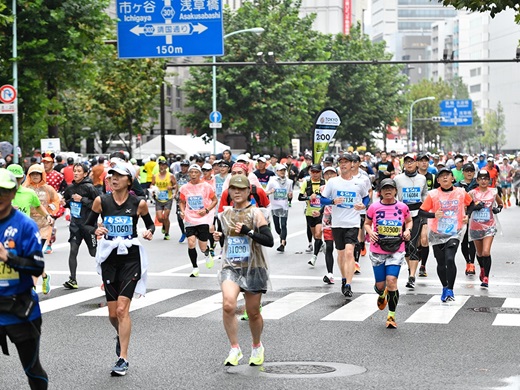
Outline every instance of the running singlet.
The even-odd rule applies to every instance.
[[[164,178],[160,178],[160,174],[155,175],[155,184],[157,187],[159,191],[157,194],[157,200],[160,202],[166,202],[172,198],[172,190],[167,188],[171,186],[171,173],[167,172],[166,173]]]
[[[401,236],[405,225],[405,221],[410,217],[410,211],[407,205],[402,202],[397,201],[396,203],[390,205],[382,203],[379,201],[370,206],[367,211],[367,217],[372,220],[372,227],[374,231],[378,233],[379,237],[396,237]],[[370,250],[372,253],[383,254],[387,254],[391,253],[382,250],[377,243],[370,243]],[[397,252],[401,252],[405,251],[405,244],[403,240]]]
[[[119,205],[115,202],[111,194],[106,194],[101,196],[101,201],[103,221],[104,226],[108,229],[107,239],[114,239],[118,237],[121,237],[125,239],[131,239],[137,237],[138,208],[140,200],[135,195],[129,195],[127,199],[123,204]]]
[[[40,237],[36,223],[19,211],[12,208],[11,214],[0,222],[0,235],[3,245],[6,250],[14,255],[43,261]],[[41,315],[38,303],[38,296],[33,289],[33,281],[32,276],[28,273],[19,272],[12,268],[4,262],[0,262],[0,296],[10,296],[27,292],[31,294],[32,299],[35,303],[34,308],[30,314],[28,319],[24,320],[19,318],[14,315],[0,312],[0,326],[16,324],[27,321],[31,321],[40,317]]]
[[[187,204],[184,210],[185,216],[185,222],[186,226],[210,225],[213,222],[214,214],[212,213],[200,215],[199,211],[208,208],[211,204],[215,193],[212,186],[206,182],[203,181],[197,184],[187,183],[180,188],[180,198]]]

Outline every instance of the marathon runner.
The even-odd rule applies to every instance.
[[[158,191],[154,194],[155,206],[158,221],[162,224],[162,232],[164,235],[164,240],[170,240],[170,236],[169,232],[170,226],[170,214],[173,204],[173,200],[176,196],[177,188],[177,183],[174,175],[168,171],[168,161],[161,155],[158,160],[159,172],[152,176],[152,180],[151,185],[157,187]]]

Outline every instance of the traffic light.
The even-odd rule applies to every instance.
[[[444,121],[444,117],[433,117],[430,119],[434,122],[440,122]]]

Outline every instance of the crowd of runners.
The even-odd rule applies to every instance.
[[[471,277],[478,272],[482,288],[489,288],[493,238],[500,228],[496,214],[511,206],[512,194],[519,207],[520,156],[414,153],[343,153],[337,156],[328,156],[317,165],[310,154],[294,157],[240,155],[233,159],[230,150],[219,155],[182,157],[150,155],[141,165],[122,151],[83,162],[66,161],[51,153],[45,153],[28,168],[13,164],[0,168],[0,231],[5,242],[0,250],[0,346],[7,353],[6,336],[16,345],[32,389],[46,389],[48,380],[38,358],[41,318],[34,286],[41,275],[43,294],[49,294],[51,276],[45,272],[43,256],[52,254],[56,234],[54,220],[63,216],[69,221],[69,279],[62,282],[65,289],[79,289],[76,272],[79,247],[84,240],[91,256],[95,257],[108,305],[110,322],[115,330],[117,360],[110,372],[115,376],[125,375],[130,367],[127,358],[131,331],[130,306],[134,294],[145,295],[148,258],[138,238],[137,222],[140,217],[147,228],[140,237],[151,241],[157,225],[161,228],[161,239],[169,240],[178,233],[179,242],[187,241],[187,259],[192,265],[191,278],[199,277],[199,254],[208,269],[220,260],[219,280],[223,297],[223,322],[231,347],[225,365],[236,366],[243,356],[238,339],[237,299],[244,293],[246,311],[243,318],[248,319],[252,338],[250,365],[263,364],[261,297],[269,288],[269,262],[264,247],[276,247],[277,252],[284,253],[288,244],[287,221],[294,201],[305,202],[304,218],[307,226],[307,243],[303,249],[309,254],[308,265],[314,269],[321,264],[320,253],[324,255],[326,272],[322,279],[325,284],[340,283],[340,291],[348,300],[356,289],[355,275],[360,273],[359,259],[367,255],[373,267],[377,305],[383,311],[388,305],[387,328],[397,328],[396,313],[399,297],[398,277],[402,266],[407,265],[408,273],[405,288],[416,289],[416,277],[427,277],[426,266],[431,246],[436,263],[442,302],[455,301],[454,285],[457,275],[455,256],[460,245],[466,263],[465,274]],[[170,218],[177,218],[179,232],[172,232]],[[150,215],[149,208],[155,208],[155,222]],[[334,267],[341,277],[334,278]]]

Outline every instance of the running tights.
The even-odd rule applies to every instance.
[[[449,289],[453,289],[455,281],[457,270],[455,262],[455,258],[459,243],[459,240],[455,239],[451,239],[445,243],[434,245],[433,246],[434,255],[437,261],[437,273],[443,287],[448,287]]]
[[[420,250],[421,264],[422,266],[426,266],[427,261],[429,254],[429,246],[425,246],[427,247],[421,247]]]
[[[181,234],[185,234],[185,228],[183,220],[180,215],[180,209],[178,205],[177,207],[176,213],[177,215],[177,220],[179,225],[180,231],[181,229]]]
[[[466,262],[467,263],[473,264],[475,260],[476,253],[476,249],[474,243],[468,239],[469,229],[467,229],[464,236],[463,240],[461,244],[461,249]]]
[[[354,245],[354,258],[355,262],[359,262],[360,254],[362,249],[361,244],[362,243],[358,242]]]
[[[332,274],[333,272],[334,259],[333,255],[334,247],[334,241],[332,240],[326,240],[325,243],[325,257],[327,272]]]
[[[77,257],[79,250],[79,245],[76,241],[71,241],[70,243],[69,264],[70,275],[71,279],[77,280],[76,279],[77,261]]]
[[[308,241],[311,245],[312,243],[313,236],[312,233],[310,226],[310,225],[307,224],[307,235]]]
[[[323,240],[319,239],[315,239],[314,250],[314,255],[318,255],[323,243]]]
[[[19,357],[29,381],[30,389],[35,390],[46,390],[48,387],[48,378],[47,374],[42,367],[39,358],[39,352],[40,338],[34,338],[15,344],[18,351]]]
[[[273,214],[273,221],[275,229],[277,233],[280,237],[280,240],[285,241],[287,237],[287,221],[288,217],[279,217]]]

